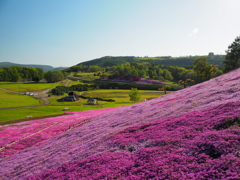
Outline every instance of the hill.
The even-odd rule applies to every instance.
[[[106,112],[101,113],[91,118],[95,111],[83,116],[79,111],[66,117],[73,122],[85,117],[85,121],[77,126],[53,137],[57,130],[51,132],[51,137],[41,143],[22,150],[1,160],[0,165],[0,175],[3,180],[10,179],[80,179],[240,179],[240,85],[240,68],[197,85],[147,101]],[[13,125],[11,133],[15,132],[17,128],[27,130],[27,122]],[[55,124],[60,124],[59,120],[66,118],[55,117]],[[33,140],[42,141],[38,137],[34,136]],[[35,128],[43,126],[39,121]],[[26,136],[22,141],[28,141]],[[16,147],[21,148],[21,143]]]
[[[83,62],[78,64],[79,65],[97,65],[103,67],[108,67],[126,63],[127,62],[132,62],[137,61],[148,62],[165,65],[176,66],[191,66],[196,58],[200,57],[201,56],[197,56],[177,57],[166,56],[160,57],[144,57],[124,56],[116,56],[118,57],[110,56],[106,56],[104,57],[99,58],[92,60]],[[212,64],[220,66],[218,67],[223,67],[223,62],[225,58],[225,56],[223,55],[210,55],[206,57],[208,58],[206,59]]]
[[[20,64],[8,62],[0,62],[0,67],[9,67],[14,66],[27,67],[31,67],[43,69],[43,71],[47,72],[46,71],[58,70],[62,70],[68,68],[66,67],[61,67],[55,68],[51,66],[47,65],[43,65],[29,64]]]

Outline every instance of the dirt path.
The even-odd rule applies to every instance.
[[[36,107],[48,105],[50,104],[50,101],[48,99],[48,92],[52,89],[44,89],[46,90],[33,91],[29,91],[27,92],[35,94],[31,97],[35,97],[34,98],[42,100],[44,102],[40,105],[28,106],[17,107],[1,108],[0,109],[0,110],[9,109],[16,109],[27,108]],[[3,90],[7,92],[18,94],[22,94],[22,95],[26,93],[24,90],[24,92],[20,92],[12,91],[6,89],[0,88],[0,90]]]
[[[14,107],[4,108],[0,108],[0,110],[9,109],[16,109],[27,108],[36,107],[48,105],[50,104],[50,101],[48,99],[48,92],[52,89],[46,89],[44,90],[32,91],[28,91],[29,94],[33,93],[35,95],[31,96],[34,97],[34,98],[42,100],[44,102],[40,105],[30,106]],[[2,90],[8,92],[17,94],[21,94],[23,95],[27,92],[25,91],[19,92],[7,90],[7,89],[0,88],[0,90]],[[67,80],[63,85],[67,87],[71,81],[69,80]]]

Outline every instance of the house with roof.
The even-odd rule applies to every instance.
[[[71,90],[68,94],[68,96],[64,96],[66,97],[62,98],[62,101],[75,101],[79,99],[79,96],[75,93],[72,91]]]

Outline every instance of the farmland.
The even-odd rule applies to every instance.
[[[91,111],[70,113],[68,116],[51,118],[47,121],[41,120],[34,120],[30,123],[24,122],[2,127],[2,131],[13,133],[17,127],[20,134],[25,132],[24,137],[12,136],[12,140],[2,136],[3,147],[2,154],[3,158],[0,162],[0,170],[2,179],[95,179],[149,179],[153,178],[166,179],[239,179],[240,175],[239,166],[240,166],[239,153],[240,144],[239,140],[240,130],[240,96],[239,77],[240,69],[231,72],[194,86],[146,101],[110,110],[99,109]],[[69,119],[66,126],[60,123],[65,118]],[[39,132],[35,137],[34,132]],[[52,132],[51,136],[46,132]],[[32,146],[28,142],[33,142]],[[6,145],[16,142],[12,145]]]

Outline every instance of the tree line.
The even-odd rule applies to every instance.
[[[14,66],[10,66],[12,67],[0,67],[0,81],[7,81],[11,82],[24,81],[39,81],[44,78],[44,73],[42,69],[38,68],[26,67]]]

